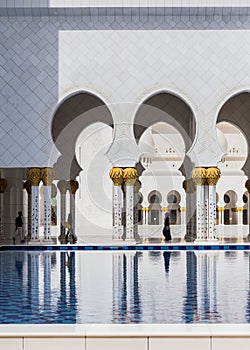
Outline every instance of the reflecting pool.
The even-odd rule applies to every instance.
[[[67,252],[53,251],[0,251],[0,323],[162,323],[250,323],[250,251],[130,251],[126,252],[118,251],[71,251]]]

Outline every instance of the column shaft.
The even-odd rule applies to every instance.
[[[208,238],[210,239],[214,239],[216,235],[216,186],[210,185],[209,187],[208,185],[209,191],[209,206],[208,221],[209,225],[208,230]]]
[[[113,186],[113,205],[114,225],[114,230],[113,239],[121,239],[123,234],[122,217],[122,209],[123,195],[122,191],[121,186]]]
[[[31,222],[32,228],[31,241],[34,241],[39,240],[39,186],[32,186],[31,191],[31,210],[32,224]]]
[[[44,239],[47,240],[51,240],[51,186],[45,186],[43,187],[44,191]]]
[[[126,239],[129,240],[133,240],[134,238],[134,191],[133,186],[129,185],[126,185]]]

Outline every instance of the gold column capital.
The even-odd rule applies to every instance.
[[[236,210],[237,212],[241,212],[245,209],[242,207],[237,207]]]
[[[0,193],[4,193],[4,192],[7,187],[7,180],[4,178],[0,178]]]
[[[186,210],[186,208],[185,207],[181,207],[180,210],[180,212],[185,212]]]
[[[39,168],[31,168],[27,170],[27,177],[31,184],[31,186],[39,186],[39,185],[41,178],[41,169]]]
[[[144,207],[143,206],[142,211],[147,212],[149,212],[149,208],[148,207]]]
[[[186,193],[193,193],[195,190],[196,189],[194,180],[191,178],[192,179],[187,179],[183,181],[183,185],[182,183],[184,189]]]
[[[195,184],[200,186],[205,185],[206,181],[206,174],[207,176],[206,168],[201,167],[197,167],[193,169],[192,174],[192,178]]]
[[[56,177],[56,174],[54,169],[49,167],[46,167],[41,169],[41,179],[45,187],[46,186],[51,186],[53,181]]]
[[[223,207],[218,207],[217,211],[218,209],[218,212],[222,212],[226,209]]]
[[[220,170],[216,167],[213,167],[206,169],[206,173],[207,181],[208,185],[213,186],[215,186],[217,183],[219,179],[221,174]]]
[[[113,182],[114,186],[122,186],[123,182],[123,169],[119,167],[114,167],[110,170],[109,175],[110,177]]]
[[[162,207],[161,210],[163,212],[167,212],[168,210],[168,208],[166,207]]]
[[[123,171],[123,178],[127,186],[133,186],[138,178],[139,177],[138,172],[136,168],[125,168]]]
[[[31,194],[31,184],[30,180],[26,180],[23,185],[23,188],[26,189],[27,193],[30,194]]]
[[[65,180],[60,180],[57,184],[57,186],[61,194],[66,194],[67,190],[69,189],[69,185],[67,181]]]
[[[249,179],[245,182],[245,186],[249,194],[250,192],[250,179]]]
[[[70,189],[72,194],[74,195],[78,189],[79,188],[79,184],[78,181],[74,180],[70,180]]]

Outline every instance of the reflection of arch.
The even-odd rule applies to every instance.
[[[225,202],[224,209],[224,224],[227,225],[237,224],[237,214],[236,210],[237,196],[236,192],[232,190],[228,190],[224,195],[224,204]]]
[[[161,206],[162,197],[160,193],[156,190],[154,190],[149,193],[148,198],[149,204],[150,202],[149,209],[148,224],[151,225],[158,225],[162,223]]]
[[[165,122],[176,128],[181,134],[183,138],[185,143],[185,147],[186,151],[190,149],[195,137],[196,127],[196,123],[194,115],[191,109],[185,101],[181,98],[177,96],[172,93],[166,92],[159,92],[153,95],[152,95],[145,100],[138,109],[134,121],[134,132],[137,143],[146,129],[155,124],[159,122]],[[185,173],[191,169],[185,169]]]
[[[180,214],[180,206],[181,196],[179,192],[175,190],[171,190],[167,195],[167,198],[168,206],[167,206],[169,214],[170,219],[170,223],[171,225],[180,224],[181,219]]]
[[[60,152],[61,156],[55,165],[55,169],[58,175],[62,174],[63,179],[73,179],[79,172],[80,168],[75,156],[75,144],[79,135],[84,128],[95,122],[99,121],[111,126],[113,126],[113,120],[110,112],[108,108],[100,98],[88,92],[78,92],[63,100],[58,107],[54,115],[51,127],[53,141]]]

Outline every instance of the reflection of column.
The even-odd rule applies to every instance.
[[[125,182],[126,188],[126,240],[130,240],[134,241],[134,185],[136,181],[138,178],[138,174],[137,169],[133,168],[125,168],[123,172],[123,177]]]
[[[31,184],[29,180],[26,180],[23,186],[26,189],[28,197],[28,201],[27,206],[28,206],[27,221],[27,235],[26,240],[29,241],[30,241],[31,237],[31,223],[32,219],[31,210],[31,190],[32,192]]]
[[[208,202],[208,239],[212,240],[215,239],[216,235],[216,185],[220,177],[220,170],[217,168],[213,167],[207,169],[206,174],[208,186],[208,197],[209,201]]]
[[[35,242],[39,240],[39,184],[41,179],[40,174],[41,176],[41,172],[40,168],[32,168],[27,170],[27,177],[31,184],[31,222],[32,226],[31,233],[31,242]]]
[[[217,310],[217,296],[216,291],[217,269],[217,265],[218,253],[214,251],[212,252],[194,252],[197,257],[198,269],[197,277],[198,275],[197,296],[198,316],[198,320],[201,322],[206,320],[208,313],[210,316],[210,321],[213,321],[215,324],[221,317]]]
[[[75,234],[75,194],[77,190],[79,187],[79,183],[75,180],[70,180],[70,193],[71,191],[70,200],[70,211],[72,219],[71,227],[71,231]]]
[[[186,233],[184,239],[187,241],[193,241],[196,237],[196,208],[195,210],[196,204],[196,188],[193,179],[188,179],[183,182],[183,187],[186,193],[186,213],[185,211],[186,217]]]
[[[122,218],[122,212],[123,194],[122,190],[123,180],[123,169],[121,168],[115,167],[111,169],[109,174],[111,179],[113,182],[113,239],[116,240],[121,240],[122,238],[123,233]]]
[[[192,323],[196,321],[198,317],[197,312],[198,312],[197,307],[197,258],[194,252],[192,251],[187,251],[186,254],[186,295],[184,299],[184,310],[183,314],[184,322],[187,323]]]
[[[66,193],[68,189],[68,182],[64,180],[60,180],[57,185],[58,188],[60,192],[60,234],[59,239],[62,244],[65,243],[65,231],[66,213]]]
[[[250,179],[248,179],[245,183],[245,187],[247,188],[248,194],[248,203],[247,201],[248,205],[247,215],[248,225],[248,234],[247,238],[250,239]]]
[[[29,304],[31,309],[36,310],[38,314],[37,316],[40,317],[39,306],[40,308],[39,287],[39,259],[40,253],[36,252],[29,252],[28,257],[28,278],[29,298]],[[33,314],[34,318],[36,316],[33,310]]]
[[[113,318],[112,322],[115,323],[119,323],[121,315],[126,315],[127,307],[127,301],[126,278],[126,258],[124,253],[120,252],[114,252],[112,256],[113,274],[113,304],[112,302],[113,308]]]
[[[4,234],[3,217],[4,199],[4,192],[7,187],[7,183],[6,179],[2,178],[0,178],[0,240],[3,241],[4,239]]]
[[[43,190],[44,188],[44,240],[49,242],[52,243],[51,234],[51,190],[52,182],[55,178],[56,177],[54,169],[50,168],[42,168],[41,171],[41,178],[43,182],[44,185]]]
[[[47,319],[51,318],[51,272],[51,252],[43,252],[42,257],[43,255],[44,275],[44,315],[45,319]]]
[[[197,190],[196,189],[197,194],[196,205],[196,226],[197,240],[201,240],[205,239],[206,232],[205,221],[205,213],[204,192],[204,186],[206,182],[206,169],[201,167],[202,168],[194,168],[192,172],[192,177],[194,182],[195,182]]]

